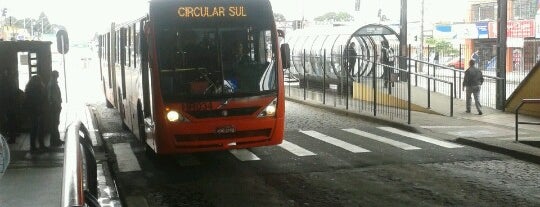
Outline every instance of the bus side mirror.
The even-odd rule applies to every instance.
[[[290,55],[290,50],[289,45],[288,43],[284,43],[283,45],[282,43],[280,50],[281,54],[282,64],[283,69],[287,69],[290,68],[290,60],[291,62]]]
[[[66,54],[69,50],[69,40],[68,36],[67,31],[63,30],[59,30],[56,34],[57,45],[57,49],[60,54]]]

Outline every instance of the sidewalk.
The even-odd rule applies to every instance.
[[[52,148],[46,152],[34,154],[29,154],[29,133],[23,133],[17,137],[16,143],[9,145],[11,153],[11,161],[4,175],[0,180],[0,206],[5,207],[34,206],[38,206],[45,207],[49,206],[54,207],[60,206],[62,193],[62,188],[64,152],[64,148]],[[98,167],[98,178],[99,200],[102,206],[119,206],[119,201],[115,186],[109,173],[107,160],[101,147],[102,144],[99,138],[99,133],[94,129],[94,124],[93,112],[86,106],[76,105],[68,105],[63,108],[59,127],[62,141],[64,138],[64,131],[69,124],[76,120],[81,120],[88,129],[90,134],[96,155]],[[45,142],[48,147],[49,141],[47,136]]]
[[[297,97],[293,96],[287,96],[287,100],[304,103],[314,106],[358,116],[358,117],[369,121],[381,123],[403,128],[403,129],[423,133],[437,133],[443,139],[511,156],[523,160],[540,164],[540,125],[531,125],[519,124],[519,142],[515,142],[515,114],[502,111],[487,107],[483,107],[483,115],[477,115],[473,100],[472,113],[465,113],[465,100],[454,99],[454,112],[452,117],[449,116],[449,97],[442,95],[432,95],[432,104],[430,110],[444,115],[433,114],[413,111],[411,113],[411,124],[407,124],[405,120],[394,120],[381,116],[374,117],[373,113],[351,109],[347,110],[342,106],[335,107],[331,104],[323,105],[321,102],[309,100],[304,101],[302,97]],[[519,115],[519,121],[534,122],[540,122],[540,118],[522,115]],[[424,94],[416,94],[421,97]],[[349,103],[353,107],[355,103]],[[412,93],[414,97],[415,90]]]

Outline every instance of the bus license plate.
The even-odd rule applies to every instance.
[[[224,127],[220,127],[216,129],[216,133],[219,134],[235,133],[236,131],[235,127],[233,126],[226,126]]]

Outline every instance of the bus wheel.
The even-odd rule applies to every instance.
[[[112,103],[108,100],[107,99],[106,97],[105,100],[107,109],[108,108],[113,108],[113,107]]]
[[[120,89],[118,89],[118,106],[120,114],[121,119],[122,127],[124,130],[129,130],[129,128],[125,123],[126,114],[125,113],[125,109],[122,102],[122,94],[120,93]]]
[[[162,170],[168,170],[172,171],[176,165],[176,163],[173,155],[165,154],[157,154],[151,147],[146,144],[145,145],[145,154],[148,160],[149,160],[154,163],[156,168],[158,168]]]
[[[109,108],[113,108],[113,104],[107,99],[105,88],[105,84],[103,82],[103,94],[105,95],[105,99],[106,107]]]
[[[137,111],[138,123],[139,137],[142,144],[146,145],[146,139],[145,126],[144,122],[143,113],[141,109],[140,104],[138,104]]]

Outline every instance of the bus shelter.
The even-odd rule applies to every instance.
[[[374,74],[380,76],[383,70],[377,70],[376,66],[388,62],[382,59],[382,51],[390,49],[395,52],[386,58],[394,58],[398,54],[399,48],[399,35],[391,28],[385,25],[375,24],[369,24],[362,26],[344,26],[318,27],[296,30],[287,36],[285,41],[290,44],[292,66],[290,71],[291,75],[300,80],[302,86],[307,80],[311,83],[338,84],[342,84],[346,81],[352,81],[362,76],[369,76]],[[351,43],[355,45],[354,47],[355,53],[344,52]],[[397,61],[393,61],[394,66],[397,65]],[[353,62],[350,66],[348,62]],[[356,60],[351,61],[351,58]]]

